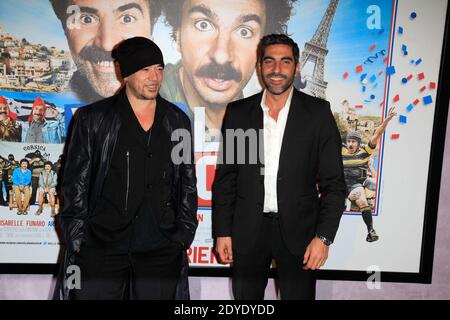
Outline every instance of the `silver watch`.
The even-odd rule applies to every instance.
[[[316,237],[322,241],[326,246],[330,246],[333,242],[329,240],[325,237],[320,235],[316,235]]]

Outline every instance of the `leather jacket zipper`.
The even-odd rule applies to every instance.
[[[129,193],[130,175],[130,152],[128,151],[126,152],[127,164],[127,174],[126,191],[125,207],[125,211],[127,214],[128,206],[128,199]]]

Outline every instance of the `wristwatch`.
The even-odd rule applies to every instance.
[[[316,237],[323,242],[326,246],[330,246],[333,242],[327,239],[326,237],[319,235],[316,234]]]

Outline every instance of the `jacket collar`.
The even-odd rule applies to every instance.
[[[124,86],[121,90],[119,94],[120,96],[119,101],[116,105],[119,114],[127,120],[125,124],[129,127],[135,136],[137,141],[144,147],[147,147],[147,145],[142,138],[144,131],[134,113],[128,98]],[[164,129],[163,123],[165,120],[167,108],[165,101],[158,95],[156,99],[156,105],[155,116],[153,124],[150,130],[151,130],[150,145],[152,146],[158,143],[162,136]]]
[[[303,110],[304,110],[303,106],[305,101],[303,94],[294,87],[293,92],[292,98],[288,115],[280,151],[280,163],[279,168],[281,169],[285,164],[287,160],[286,154],[289,150],[290,147],[293,142],[294,138],[302,128],[298,128],[299,119],[304,117]],[[258,93],[253,101],[252,116],[252,126],[257,129],[263,129],[263,112],[260,104],[263,96],[263,92]],[[264,143],[260,143],[261,147],[264,148]],[[261,150],[261,154],[264,155],[264,150]],[[263,135],[261,138],[263,139]]]

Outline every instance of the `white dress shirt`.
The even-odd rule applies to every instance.
[[[279,163],[280,153],[286,124],[290,107],[293,94],[293,90],[291,87],[291,91],[283,108],[279,112],[277,122],[269,115],[269,108],[266,104],[266,90],[264,91],[261,102],[261,106],[263,111],[264,147],[264,185],[265,191],[263,212],[278,212],[277,191],[277,178]]]

